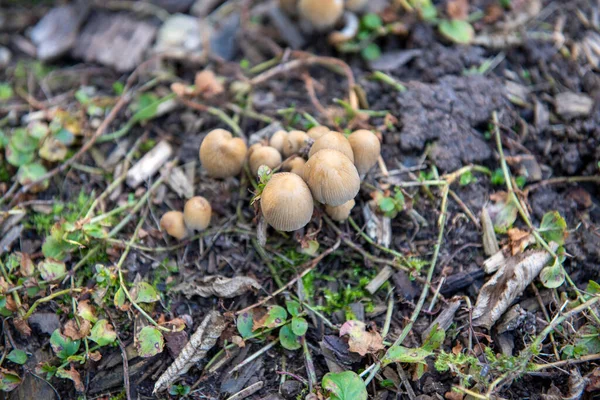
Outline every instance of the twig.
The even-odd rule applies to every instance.
[[[245,366],[272,348],[279,342],[279,338],[277,338],[247,358],[239,364],[229,371],[229,374],[232,374]]]
[[[124,387],[127,400],[131,400],[129,370],[127,354],[125,347],[119,336],[118,331],[116,337],[122,356],[123,364],[123,371]],[[103,308],[109,319],[114,328],[118,325],[116,325],[111,314],[107,309],[103,307]]]
[[[305,276],[315,268],[322,259],[334,251],[339,247],[340,241],[338,240],[334,245],[325,251],[315,258],[311,260],[299,267],[299,269],[305,268],[302,273],[301,273],[279,289],[270,295],[256,303],[239,311],[235,312],[237,316],[252,309],[260,306],[284,291],[288,289],[300,279]]]
[[[309,386],[309,393],[317,386],[317,378],[313,360],[308,347],[305,336],[301,336],[300,339],[303,349],[303,353],[305,360],[305,366],[307,371]]]
[[[544,186],[558,184],[570,183],[589,182],[600,183],[600,176],[577,176],[573,177],[559,177],[547,179],[534,184],[529,185],[525,188],[524,192],[527,194]]]
[[[69,289],[65,289],[51,294],[43,298],[38,299],[33,303],[31,307],[22,318],[24,320],[28,319],[39,305],[50,301],[54,298],[74,292],[78,293],[82,292],[87,289],[81,288],[77,288],[71,289],[70,287]]]
[[[554,368],[580,363],[592,361],[600,359],[600,353],[596,353],[594,354],[586,355],[576,359],[572,359],[562,360],[550,363],[544,364],[534,364],[533,368],[536,371],[538,371],[549,368]]]

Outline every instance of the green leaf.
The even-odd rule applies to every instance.
[[[492,174],[490,179],[492,184],[495,185],[504,185],[505,183],[505,179],[504,174],[502,168],[497,168],[499,169],[494,170]]]
[[[590,325],[585,325],[580,329],[578,330],[577,335],[578,337],[575,342],[576,346],[585,349],[583,355],[591,354],[595,354],[600,352],[600,329],[594,326]]]
[[[66,267],[64,262],[58,261],[51,259],[45,259],[38,263],[37,268],[40,272],[42,279],[46,281],[50,281],[62,276],[66,275]]]
[[[266,327],[267,328],[274,328],[282,325],[286,322],[288,314],[284,308],[280,306],[276,305],[270,307],[267,312],[267,313],[261,320],[257,322],[253,328],[254,330],[260,328]]]
[[[107,233],[105,229],[98,223],[89,223],[83,225],[82,229],[85,234],[86,235],[90,237],[98,239],[102,239],[106,237]]]
[[[67,146],[55,137],[51,136],[46,138],[38,152],[39,156],[43,159],[52,162],[61,161],[65,159],[67,154]]]
[[[57,260],[61,260],[65,258],[67,253],[70,249],[70,246],[65,242],[53,236],[47,236],[42,247],[42,252],[45,257]]]
[[[236,323],[238,331],[242,337],[245,339],[253,335],[253,313],[251,310],[245,312],[238,316]]]
[[[37,180],[47,173],[47,169],[38,163],[33,163],[20,166],[18,171],[17,176],[19,183],[24,186]],[[46,179],[40,183],[37,187],[37,191],[42,191],[48,188],[50,182]]]
[[[556,211],[546,213],[543,217],[541,224],[538,230],[540,234],[545,240],[549,242],[553,241],[563,246],[566,235],[567,226],[564,218]]]
[[[380,58],[381,54],[381,50],[379,46],[378,45],[374,43],[370,43],[370,44],[365,47],[365,48],[361,50],[361,55],[364,60],[368,61],[372,61],[377,59]]]
[[[0,367],[0,390],[4,392],[9,392],[15,389],[21,383],[21,379],[18,374],[12,371]]]
[[[137,294],[133,296],[135,303],[152,303],[158,301],[160,297],[156,290],[153,286],[146,282],[138,282],[133,289]]]
[[[73,144],[75,137],[72,132],[66,129],[62,128],[61,128],[56,132],[54,134],[54,138],[65,145],[65,146],[69,146]]]
[[[104,346],[112,343],[116,340],[117,336],[112,325],[106,320],[102,318],[102,320],[97,321],[91,330],[89,338],[100,346]]]
[[[291,329],[295,335],[299,336],[303,336],[306,332],[308,328],[308,324],[306,320],[304,318],[298,317],[293,317],[292,320],[291,325]]]
[[[500,192],[495,194],[497,198],[494,203],[486,206],[494,227],[495,233],[506,233],[513,225],[517,217],[518,211],[517,207],[507,193]]]
[[[124,85],[122,82],[118,81],[117,81],[113,83],[112,87],[115,94],[120,95],[124,92]]]
[[[391,212],[395,210],[396,205],[393,199],[389,197],[385,197],[381,198],[378,204],[380,209],[385,213]]]
[[[465,186],[470,184],[476,182],[477,180],[471,171],[466,171],[468,172],[462,174],[460,177],[460,178],[459,182],[461,186]]]
[[[29,152],[24,152],[17,150],[11,142],[6,147],[5,153],[7,162],[12,165],[16,167],[30,163],[33,161],[35,155],[33,151]]]
[[[123,288],[120,287],[115,294],[114,299],[114,304],[118,309],[123,311],[126,307],[125,308],[125,303],[127,299],[126,295],[123,289]]]
[[[382,21],[380,17],[376,14],[374,13],[367,13],[362,17],[361,24],[364,29],[370,30],[374,30],[380,28],[382,25]]]
[[[310,241],[306,242],[306,247],[301,247],[301,248],[300,252],[307,255],[311,256],[315,256],[317,253],[320,246],[319,242],[316,240],[309,240]]]
[[[14,146],[15,150],[25,153],[34,152],[37,148],[38,144],[38,140],[30,135],[28,131],[24,128],[18,128],[14,129],[11,137],[10,143]]]
[[[392,346],[388,351],[386,355],[382,361],[384,365],[392,363],[425,363],[425,358],[433,354],[433,352],[429,350],[422,348],[409,348],[402,346]]]
[[[7,359],[17,364],[22,365],[26,363],[28,357],[25,351],[18,349],[14,349],[8,354]]]
[[[327,373],[323,378],[322,383],[322,387],[330,393],[330,400],[367,400],[368,394],[364,382],[357,374],[352,371],[343,371],[345,372],[333,373]]]
[[[419,4],[415,5],[418,10],[421,17],[424,21],[430,22],[434,22],[437,17],[437,10],[430,0],[418,0],[414,2]]]
[[[439,25],[439,30],[442,35],[447,39],[455,43],[462,44],[469,44],[473,40],[474,34],[474,30],[471,24],[466,21],[458,20],[442,20]]]
[[[289,325],[284,325],[279,331],[279,336],[281,345],[286,349],[291,350],[298,350],[301,346],[299,339],[299,336],[295,335]]]
[[[160,331],[154,327],[148,326],[142,328],[136,338],[136,347],[138,351],[138,356],[145,358],[151,357],[162,352],[164,345],[164,339]]]
[[[546,288],[556,288],[560,286],[564,283],[565,277],[565,273],[562,264],[561,258],[559,255],[554,261],[552,265],[544,267],[539,274],[540,280]]]
[[[294,300],[287,300],[286,302],[286,306],[287,310],[292,317],[294,317],[298,316],[301,311],[301,307],[300,303]]]
[[[592,281],[590,280],[585,290],[585,292],[586,292],[593,295],[596,294],[600,293],[600,284],[594,281]]]
[[[438,327],[437,323],[435,325],[431,330],[424,342],[422,346],[423,350],[432,351],[438,349],[443,343],[445,339],[445,331]]]
[[[71,365],[71,369],[67,370],[63,367],[59,367],[56,371],[56,377],[73,381],[76,391],[80,392],[84,392],[85,388],[82,382],[81,377],[78,371]]]
[[[77,353],[79,349],[80,345],[80,340],[73,340],[61,334],[59,329],[56,329],[51,336],[50,341],[51,346],[55,354],[61,359],[65,359]]]
[[[0,83],[0,101],[4,101],[8,100],[13,97],[14,93],[12,88],[10,84],[8,83],[4,82]]]

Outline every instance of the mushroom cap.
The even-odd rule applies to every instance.
[[[205,229],[209,226],[211,217],[212,209],[210,203],[204,197],[196,196],[189,199],[185,204],[183,212],[185,224],[188,229],[201,231]]]
[[[187,229],[184,220],[184,214],[179,211],[168,211],[161,217],[160,224],[161,229],[167,232],[171,236],[179,240],[181,240],[187,236]]]
[[[238,175],[243,166],[247,151],[247,147],[244,141],[239,138],[233,138],[231,133],[222,129],[215,129],[206,135],[200,147],[199,155],[201,163],[211,177],[218,178],[225,178]]]
[[[307,131],[307,135],[312,139],[316,141],[318,139],[327,133],[331,131],[328,127],[320,125],[321,126],[316,126],[312,128]]]
[[[269,145],[274,148],[278,150],[281,153],[283,153],[284,144],[288,135],[287,131],[281,130],[276,131],[271,137],[269,141]]]
[[[291,130],[288,134],[283,146],[283,153],[286,158],[294,154],[299,152],[305,145],[309,137],[305,132],[297,130]]]
[[[349,158],[351,162],[354,162],[354,156],[352,148],[349,141],[343,134],[334,131],[330,131],[322,136],[314,142],[310,150],[309,155],[309,159],[315,154],[321,150],[326,149],[331,149],[336,150],[342,153]]]
[[[354,12],[358,12],[363,11],[368,3],[368,0],[345,0],[345,8],[350,11]]]
[[[381,147],[380,141],[374,133],[368,130],[362,129],[353,132],[348,138],[350,144],[354,154],[354,163],[360,175],[367,173],[377,162],[380,155]]]
[[[334,206],[326,205],[325,208],[326,213],[335,221],[340,222],[346,220],[349,216],[351,211],[355,204],[355,200],[352,199],[338,206]]]
[[[292,173],[284,172],[274,174],[266,185],[261,195],[260,202],[262,212],[267,223],[277,230],[284,231],[294,231],[303,227],[310,221],[313,211],[313,200],[310,190],[304,181],[297,175]]]
[[[354,198],[359,191],[360,187],[360,178],[354,164],[342,153],[336,150],[328,149],[324,149],[313,155],[306,163],[304,167],[304,178],[310,188],[313,195],[314,199],[322,203],[334,206],[339,206]]]
[[[310,22],[311,25],[317,30],[326,30],[332,28],[343,14],[344,4],[344,0],[299,0],[297,7],[301,17]]]
[[[284,172],[285,171],[287,171],[295,174],[301,177],[302,179],[304,176],[304,166],[306,162],[302,157],[298,156],[286,161],[283,165]]]
[[[259,142],[260,143],[255,143],[251,145],[248,149],[247,154],[248,158],[250,158],[253,152],[259,148],[263,147],[263,144]]]
[[[249,166],[251,171],[254,176],[258,176],[258,170],[261,165],[267,165],[271,170],[278,166],[282,161],[281,155],[279,151],[273,147],[267,146],[262,146],[252,152],[249,158]]]

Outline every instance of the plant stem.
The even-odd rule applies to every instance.
[[[23,317],[24,320],[28,319],[39,305],[48,302],[57,297],[68,294],[74,292],[81,292],[85,290],[84,288],[73,288],[75,289],[68,288],[70,289],[65,289],[51,294],[43,298],[41,298],[35,301],[27,312]]]
[[[313,392],[311,391],[318,385],[317,380],[316,373],[313,360],[305,338],[304,336],[300,336],[300,341],[302,342],[303,352],[305,360],[305,364],[307,372],[309,384],[309,392]]]

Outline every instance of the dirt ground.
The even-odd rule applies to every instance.
[[[600,2],[580,1],[372,1],[359,15],[359,38],[335,47],[326,34],[302,31],[297,17],[281,11],[275,1],[165,0],[121,2],[0,1],[0,313],[2,320],[0,388],[6,399],[141,398],[242,399],[433,399],[592,399],[600,393],[600,285]],[[293,233],[267,228],[254,197],[265,185],[246,171],[225,180],[209,177],[197,158],[200,144],[212,129],[228,129],[249,144],[262,141],[278,129],[306,131],[317,123],[347,134],[358,129],[373,130],[381,141],[381,160],[363,179],[350,220],[332,222],[319,205],[307,226]],[[205,196],[213,208],[209,229],[178,241],[161,230],[160,217],[170,210],[182,210],[191,195]],[[443,23],[456,20],[470,24],[474,33],[465,44],[443,33]],[[500,273],[486,270],[491,253],[501,254]],[[197,356],[182,367],[176,363],[189,351]],[[206,82],[198,80],[199,71],[215,72]],[[435,19],[426,18],[426,5],[438,10]],[[489,252],[489,239],[501,252]]]

